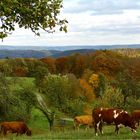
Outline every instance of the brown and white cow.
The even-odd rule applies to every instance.
[[[119,129],[120,125],[124,125],[126,127],[130,127],[133,132],[136,132],[136,127],[134,121],[130,115],[125,111],[121,109],[117,109],[101,108],[96,108],[98,109],[93,109],[92,116],[94,120],[94,124],[95,124],[94,126],[95,130],[95,134],[98,135],[98,132],[97,134],[98,128],[102,134],[103,133],[102,128],[102,124],[104,123],[111,124],[115,124],[116,127],[115,132],[118,134]]]
[[[77,128],[79,130],[80,125],[85,125],[86,127],[86,129],[92,127],[93,127],[93,120],[92,115],[82,115],[80,116],[76,116],[74,119],[74,124],[75,128]]]
[[[7,132],[13,133],[17,133],[17,137],[20,133],[20,135],[25,134],[28,136],[31,136],[31,130],[29,130],[29,129],[25,123],[21,121],[13,121],[11,122],[3,122],[0,124],[1,128],[1,132],[5,135],[7,134]]]
[[[134,120],[138,125],[139,127],[140,115],[140,110],[134,110],[131,114],[131,115]]]

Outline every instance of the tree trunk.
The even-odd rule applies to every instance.
[[[38,109],[45,115],[49,123],[49,127],[50,131],[51,131],[54,124],[54,119],[55,113],[53,112],[49,113],[41,108],[39,107],[35,107]]]

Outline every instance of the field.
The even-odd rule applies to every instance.
[[[9,134],[5,137],[4,138],[1,134],[0,140],[94,140],[92,139],[101,140],[115,140],[113,139],[120,140],[139,140],[140,138],[140,128],[137,129],[137,133],[132,133],[129,128],[124,128],[126,127],[120,128],[119,135],[116,135],[114,132],[114,126],[106,126],[106,125],[103,127],[104,133],[102,136],[99,132],[99,136],[95,136],[94,130],[93,128],[86,130],[82,126],[78,132],[78,130],[74,130],[73,125],[73,123],[66,123],[66,125],[57,127],[55,125],[52,131],[49,131],[48,123],[47,120],[39,110],[34,109],[32,113],[32,117],[30,121],[29,123],[28,121],[28,125],[32,130],[32,136],[30,137],[24,135],[22,136],[17,136],[14,134]]]
[[[136,139],[136,140],[140,139],[140,129],[136,134],[132,134],[128,128],[121,128],[120,130],[120,134],[118,135],[114,134],[114,127],[110,126],[105,126],[104,129],[104,133],[103,135],[99,134],[99,136],[95,136],[94,131],[95,130],[91,129],[86,131],[84,129],[80,129],[80,131],[79,132],[75,130],[70,129],[72,130],[65,129],[60,131],[61,130],[56,130],[51,132],[46,129],[47,130],[41,131],[33,130],[33,135],[30,137],[24,136],[20,136],[16,137],[14,134],[10,134],[4,138],[2,136],[1,139],[6,140],[39,140],[72,140],[88,140],[92,139],[101,140],[112,140],[114,139],[119,140],[123,140]]]

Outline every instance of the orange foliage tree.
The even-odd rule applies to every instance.
[[[58,73],[64,74],[67,73],[68,69],[68,64],[67,66],[68,62],[68,58],[66,57],[59,57],[61,58],[57,58],[55,62],[57,74]]]
[[[55,59],[50,57],[46,57],[48,58],[43,58],[39,60],[43,62],[46,64],[47,64],[49,72],[51,73],[55,73],[56,72]]]
[[[95,56],[92,62],[92,69],[97,73],[102,73],[108,77],[111,78],[109,77],[113,77],[122,70],[122,66],[121,61],[117,56],[115,56],[113,52],[109,51],[99,51],[98,53],[97,51],[97,55],[95,52]]]
[[[19,77],[26,77],[28,72],[28,69],[25,67],[17,67],[13,68],[13,75]]]
[[[75,58],[75,64],[74,62],[73,72],[77,77],[81,77],[81,76],[86,68],[87,68],[87,65],[86,56],[78,54],[77,54]]]

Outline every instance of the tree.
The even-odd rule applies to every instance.
[[[67,21],[66,19],[62,19],[62,20],[57,16],[60,14],[60,10],[62,7],[62,0],[1,0],[0,5],[0,38],[2,38],[2,39],[8,36],[11,32],[15,30],[15,25],[17,25],[18,24],[20,28],[24,27],[26,30],[27,28],[29,29],[37,35],[41,35],[39,33],[40,28],[50,33],[55,31],[55,27],[58,26],[60,27],[60,31],[64,31],[67,32],[67,27],[66,25]]]
[[[44,81],[43,82],[44,88],[43,94],[46,96],[47,100],[47,105],[50,107],[55,107],[53,108],[58,109],[58,111],[69,114],[74,116],[75,115],[79,114],[81,112],[83,105],[82,96],[79,92],[78,80],[73,76],[68,75],[70,76],[64,75],[65,76],[57,75],[52,75],[48,74],[50,75],[46,76]]]
[[[124,97],[123,100],[124,98],[124,106],[126,106],[128,98],[128,97],[139,98],[140,89],[140,85],[138,80],[136,80],[131,76],[127,70],[123,73],[120,73],[117,78],[117,82],[116,80],[115,85],[119,87],[122,91],[122,93]]]
[[[120,108],[124,107],[123,104],[123,95],[121,89],[117,88],[113,88],[112,86],[108,86],[105,92],[102,96],[102,98],[101,102],[102,106],[107,107],[111,107]]]
[[[55,62],[57,74],[58,73],[64,74],[67,73],[68,69],[68,58],[66,57],[59,57],[61,58],[57,58]]]
[[[29,120],[32,107],[36,104],[36,97],[34,93],[33,88],[31,86],[28,88],[21,88],[20,84],[20,80],[19,82],[18,79],[13,78],[9,78],[5,77],[1,72],[0,75],[0,100],[0,116],[1,120],[5,121],[12,120],[22,120],[26,121]]]
[[[91,85],[89,85],[87,81],[83,79],[80,79],[79,82],[81,90],[81,95],[82,93],[85,98],[87,102],[92,102],[95,98],[95,94]]]
[[[51,74],[54,74],[56,71],[55,59],[51,57],[46,57],[48,58],[41,58],[40,61],[46,64],[47,64],[48,69]]]
[[[81,77],[81,76],[86,68],[87,68],[87,64],[86,57],[84,55],[76,54],[74,67],[73,68],[73,72],[77,77]]]
[[[94,54],[94,58],[92,62],[92,67],[93,71],[95,71],[97,73],[102,73],[107,77],[109,78],[114,77],[122,70],[122,65],[119,57],[117,56],[116,55],[116,54],[111,51],[98,51]]]

